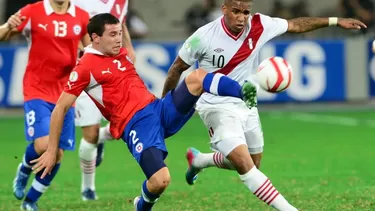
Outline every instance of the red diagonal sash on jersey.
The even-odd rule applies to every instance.
[[[243,43],[238,50],[226,65],[222,68],[214,72],[215,73],[223,73],[221,74],[227,75],[231,72],[232,72],[235,67],[249,57],[254,49],[255,49],[257,43],[263,31],[263,27],[261,23],[260,17],[261,16],[257,14],[255,15],[254,15],[251,21],[251,29],[248,35],[245,39]],[[252,43],[251,42],[249,47],[249,39],[251,39]]]
[[[115,0],[114,4],[113,5],[110,13],[116,17],[116,18],[120,19],[121,15],[123,12],[126,1],[127,0]],[[120,8],[120,11],[117,11],[117,4]]]

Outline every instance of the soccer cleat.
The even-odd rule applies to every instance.
[[[97,167],[102,163],[104,156],[104,143],[99,143],[97,146],[97,152],[96,163],[96,167]]]
[[[18,200],[22,200],[25,196],[25,189],[27,185],[27,180],[28,182],[29,175],[25,174],[24,173],[20,171],[22,166],[22,163],[20,163],[17,169],[16,176],[13,182],[13,191],[14,195]]]
[[[133,204],[135,209],[135,211],[137,211],[137,206],[140,199],[140,196],[139,196],[135,197],[135,199],[133,200]]]
[[[90,201],[97,200],[98,198],[95,191],[88,188],[86,189],[82,192],[82,200],[85,201]]]
[[[38,207],[36,203],[33,203],[24,201],[21,205],[20,208],[20,210],[25,211],[38,211]]]
[[[245,81],[245,82],[242,86],[241,92],[243,100],[248,108],[256,107],[257,105],[257,97],[256,99],[257,93],[257,88],[255,85],[248,81]]]
[[[193,166],[193,161],[195,158],[200,152],[200,151],[194,148],[190,147],[187,152],[186,154],[186,158],[188,162],[189,167],[188,168],[185,176],[186,180],[186,181],[189,185],[193,185],[197,179],[198,175],[201,170],[202,169],[197,168]]]

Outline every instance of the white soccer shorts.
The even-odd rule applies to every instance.
[[[248,109],[244,103],[235,103],[233,104],[217,104],[201,106],[198,111],[200,116],[207,128],[210,138],[211,149],[219,152],[226,156],[239,145],[246,144],[248,147],[250,154],[258,154],[263,152],[264,142],[260,119],[257,108]]]
[[[101,113],[89,96],[84,92],[82,92],[80,96],[77,98],[75,108],[75,125],[79,127],[83,127],[88,126],[99,124],[101,123],[102,115]]]

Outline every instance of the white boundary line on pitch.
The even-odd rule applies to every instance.
[[[361,119],[351,117],[341,116],[318,114],[311,113],[293,112],[285,112],[287,113],[279,112],[270,112],[268,116],[275,119],[283,119],[287,118],[288,119],[302,122],[317,123],[346,126],[351,127],[362,126],[375,127],[375,120],[371,120]]]

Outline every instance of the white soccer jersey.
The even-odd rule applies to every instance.
[[[241,33],[236,36],[230,33],[224,23],[223,16],[201,27],[192,35],[186,40],[179,52],[180,58],[188,64],[193,65],[197,60],[200,67],[211,73],[222,73],[242,84],[247,79],[254,73],[259,64],[259,52],[261,48],[265,43],[273,38],[286,32],[288,27],[288,22],[284,19],[278,18],[274,18],[258,13],[249,18],[249,24],[245,27]],[[236,98],[215,96],[208,93],[204,93],[199,100],[197,104],[198,107],[203,104],[231,103],[242,102],[241,100]]]
[[[90,17],[100,13],[110,13],[116,17],[121,21],[119,22],[123,22],[125,17],[128,10],[128,0],[72,0],[74,4],[89,13]]]

